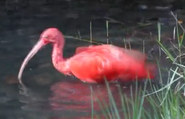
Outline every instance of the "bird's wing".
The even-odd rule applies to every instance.
[[[84,47],[79,47],[79,49],[77,49],[78,54],[71,60],[71,70],[74,75],[80,79],[86,80],[90,80],[91,78],[91,83],[93,79],[98,80],[105,75],[109,78],[111,79],[116,76],[123,73],[122,78],[129,76],[132,78],[132,75],[138,75],[138,77],[147,77],[148,73],[148,70],[151,75],[150,77],[153,77],[153,71],[155,68],[153,64],[147,63],[146,62],[146,55],[138,51],[133,50],[129,50],[122,48],[111,46],[107,46],[103,45],[105,46],[100,46],[94,47],[96,46]]]
[[[146,54],[143,53],[136,50],[127,49],[121,48],[119,49],[121,50],[127,54],[128,55],[137,60],[141,61],[145,61],[146,59]],[[96,47],[97,46],[90,45],[92,46],[84,46],[76,48],[75,54],[76,53],[77,54],[88,50],[89,49]],[[118,46],[117,48],[119,48]]]
[[[123,51],[124,52],[129,56],[130,56],[134,59],[138,61],[145,61],[146,59],[146,54],[143,53],[135,50],[127,49],[121,48]]]

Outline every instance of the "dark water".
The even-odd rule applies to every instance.
[[[95,42],[107,43],[106,20],[109,20],[109,43],[124,47],[130,43],[132,48],[147,52],[150,59],[158,59],[162,66],[167,67],[169,62],[165,60],[164,53],[160,58],[158,50],[156,46],[157,29],[156,20],[150,21],[151,25],[142,27],[137,23],[158,18],[163,24],[162,28],[164,32],[162,35],[163,42],[167,44],[172,37],[173,28],[175,23],[169,11],[144,11],[140,10],[130,11],[124,11],[122,8],[107,2],[73,1],[59,1],[53,3],[42,5],[43,4],[24,7],[19,7],[14,10],[6,11],[4,6],[1,7],[0,20],[0,64],[1,67],[0,72],[1,77],[0,84],[0,118],[5,119],[91,119],[91,92],[90,88],[91,86],[95,95],[93,99],[96,103],[94,105],[94,110],[97,112],[101,112],[98,103],[96,102],[97,98],[101,98],[107,100],[108,97],[106,87],[105,85],[95,84],[85,84],[73,77],[66,77],[54,69],[51,62],[51,46],[47,46],[40,51],[28,64],[23,74],[23,82],[30,88],[26,95],[21,93],[22,92],[17,82],[17,74],[21,64],[26,55],[37,41],[41,32],[48,27],[57,27],[67,36],[80,36],[85,39],[90,39],[90,21],[92,24],[92,37]],[[76,47],[91,44],[91,43],[78,40],[71,38],[66,38],[66,44],[64,50],[64,57],[70,57],[74,52]],[[114,84],[110,85],[114,97],[119,97],[117,86]],[[122,90],[126,95],[130,96],[130,85],[125,89],[123,85]],[[157,84],[160,82],[158,76],[153,82]],[[120,106],[119,98],[117,98],[118,105]],[[152,55],[149,51],[153,49]],[[166,77],[165,72],[163,77]]]

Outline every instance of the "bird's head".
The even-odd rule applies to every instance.
[[[64,42],[64,38],[62,33],[56,28],[49,28],[45,30],[44,30],[40,36],[40,37],[39,41],[44,43],[42,44],[45,45],[49,43]]]
[[[22,75],[22,73],[25,67],[28,62],[41,48],[49,43],[55,44],[56,43],[63,45],[64,45],[64,38],[62,33],[56,28],[49,28],[45,30],[44,30],[40,36],[40,37],[39,41],[35,44],[31,51],[30,51],[24,60],[19,71],[18,78],[20,82],[21,83],[22,83],[20,79],[21,79]]]

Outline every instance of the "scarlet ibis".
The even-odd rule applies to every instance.
[[[99,45],[93,45],[85,47],[79,47],[76,49],[76,53],[72,57],[67,59],[63,57],[63,49],[65,42],[65,40],[63,34],[56,28],[49,28],[45,30],[44,30],[40,36],[40,38],[36,45],[35,45],[24,60],[19,71],[18,78],[20,83],[22,84],[21,77],[24,69],[29,60],[44,46],[49,43],[51,43],[53,47],[52,54],[52,62],[54,66],[57,70],[65,75],[73,75],[77,77],[79,79],[84,82],[92,83],[96,83],[103,82],[105,77],[108,81],[113,81],[119,79],[124,81],[128,81],[136,79],[142,79],[147,78],[151,79],[155,78],[154,69],[155,71],[155,64],[146,62],[146,54],[139,52],[140,51],[126,49],[109,44]]]

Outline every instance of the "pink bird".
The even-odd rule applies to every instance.
[[[18,76],[19,81],[22,85],[21,77],[24,69],[29,60],[44,46],[50,43],[53,45],[52,56],[52,62],[54,66],[57,70],[65,75],[73,75],[77,77],[79,79],[84,82],[93,83],[98,83],[103,82],[105,77],[108,81],[113,81],[119,79],[119,80],[128,81],[139,79],[149,78],[151,79],[155,78],[154,72],[155,68],[156,65],[151,63],[146,62],[146,55],[138,51],[133,50],[129,50],[112,45],[107,44],[103,45],[93,45],[85,47],[77,47],[76,52],[73,57],[67,59],[63,57],[63,49],[65,42],[65,40],[63,34],[56,28],[48,28],[42,33],[38,42],[37,43],[29,53],[22,63]]]

